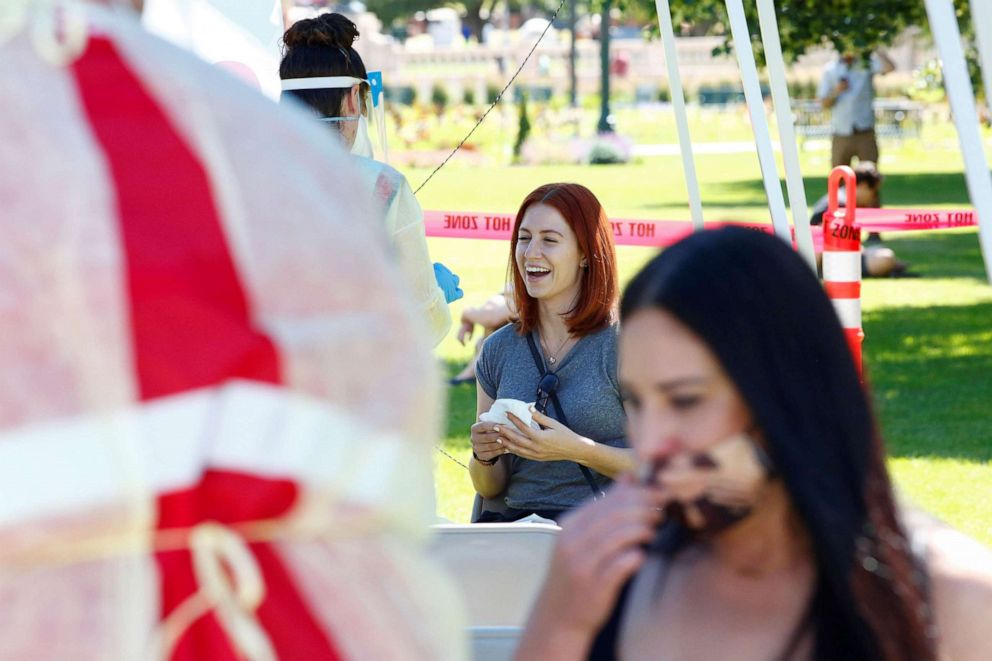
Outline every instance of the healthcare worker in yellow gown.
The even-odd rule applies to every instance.
[[[438,344],[451,328],[451,319],[448,304],[464,295],[458,286],[459,278],[441,264],[432,264],[429,255],[421,208],[404,176],[385,163],[375,159],[369,133],[369,118],[375,118],[380,148],[385,158],[385,139],[381,108],[382,83],[380,73],[369,74],[353,44],[359,33],[355,24],[342,14],[326,13],[315,18],[298,21],[284,33],[284,55],[280,67],[283,97],[292,96],[316,111],[320,119],[336,127],[345,146],[350,149],[359,170],[368,184],[385,218],[385,228],[397,259],[419,306],[426,316],[434,345]]]

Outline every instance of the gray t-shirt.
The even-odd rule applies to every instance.
[[[626,447],[625,418],[617,377],[617,347],[618,325],[614,323],[579,340],[554,369],[559,377],[558,397],[571,429],[582,436],[613,447]],[[511,508],[531,510],[562,510],[572,508],[593,494],[577,463],[567,461],[539,462],[512,455],[510,459],[510,479],[505,502]],[[476,366],[478,384],[486,394],[494,399],[511,398],[533,403],[541,374],[536,367],[525,336],[518,334],[516,325],[511,323],[486,338]],[[611,479],[591,470],[601,489],[610,484]],[[549,401],[547,414],[557,419],[557,411]],[[532,334],[543,360],[543,351],[536,332]]]

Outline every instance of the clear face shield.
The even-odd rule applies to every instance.
[[[382,77],[381,72],[370,72],[366,79],[347,76],[315,77],[286,79],[282,81],[282,91],[329,89],[350,89],[358,85],[359,93],[358,114],[350,116],[328,117],[321,117],[320,120],[328,123],[357,122],[354,144],[351,149],[352,153],[388,163],[388,153],[386,132]],[[374,125],[374,129],[370,129],[370,125]]]

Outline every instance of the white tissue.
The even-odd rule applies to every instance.
[[[515,399],[496,399],[489,411],[480,415],[480,421],[508,425],[512,424],[506,414],[510,412],[526,424],[535,429],[541,428],[533,422],[530,410],[533,403],[528,403]]]

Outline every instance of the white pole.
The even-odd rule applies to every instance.
[[[810,221],[800,164],[790,99],[785,74],[785,66],[775,12],[774,0],[757,0],[758,16],[776,116],[785,169],[788,194],[799,252],[805,258],[812,268],[816,268],[815,254],[810,225]]]
[[[988,278],[992,284],[992,180],[984,152],[973,95],[956,19],[951,0],[925,0],[932,33],[941,57],[945,89],[949,98],[965,166],[966,180],[971,200],[977,215],[981,245]]]
[[[737,54],[747,104],[750,116],[763,182],[776,235],[793,245],[783,196],[772,149],[769,130],[764,112],[764,106],[747,23],[743,7],[742,0],[725,0],[731,25],[734,48]]]
[[[675,115],[692,222],[695,229],[700,231],[704,226],[704,221],[700,194],[688,125],[684,94],[678,66],[673,23],[672,22],[669,0],[655,0],[664,49],[671,96]]]
[[[992,3],[987,0],[971,0],[970,4],[972,19],[975,29],[977,43],[981,61],[981,69],[985,90],[986,105],[992,112]]]

